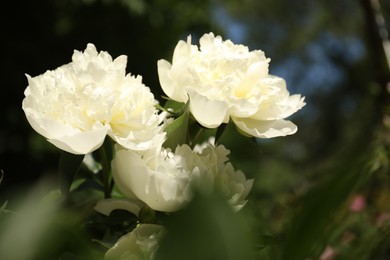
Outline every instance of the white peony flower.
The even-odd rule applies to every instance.
[[[233,207],[238,210],[246,203],[245,199],[249,192],[253,184],[253,180],[247,180],[242,172],[234,170],[233,166],[228,161],[228,156],[229,152],[224,146],[220,145],[216,147],[210,143],[209,144],[195,147],[193,150],[186,144],[177,147],[174,153],[170,149],[160,148],[153,151],[144,152],[140,152],[123,149],[117,146],[115,156],[112,162],[112,173],[114,180],[120,191],[129,198],[137,198],[141,200],[154,210],[169,212],[177,211],[192,199],[192,187],[195,186],[206,192],[218,191],[224,194],[230,202]]]
[[[207,187],[207,183],[209,183],[209,179],[207,177],[211,175],[213,178],[213,190],[217,191],[228,198],[229,202],[236,211],[240,210],[247,202],[246,198],[248,195],[253,185],[254,180],[252,179],[247,180],[245,174],[239,170],[235,170],[232,164],[228,160],[229,150],[222,145],[214,146],[214,140],[210,139],[209,142],[204,144],[195,146],[194,150],[199,154],[199,158],[203,164],[208,166],[207,171],[202,176],[201,180],[198,184],[200,188]]]
[[[154,224],[140,224],[133,230],[129,233],[121,237],[115,244],[115,245],[108,250],[105,255],[105,260],[129,260],[142,259],[149,260],[154,259],[155,254],[159,246],[159,243],[163,237],[166,232],[166,230],[163,226]]]
[[[246,46],[233,44],[230,40],[223,41],[220,36],[215,37],[213,33],[203,35],[200,39],[200,49],[195,45],[191,45],[191,37],[187,37],[187,42],[179,41],[174,51],[172,64],[165,60],[158,60],[158,71],[160,83],[165,94],[172,99],[179,102],[187,102],[190,98],[190,111],[198,122],[205,127],[214,128],[226,122],[231,118],[238,128],[249,135],[260,138],[268,138],[293,134],[297,131],[297,126],[291,122],[284,119],[296,112],[305,105],[304,98],[299,95],[290,95],[282,78],[268,74],[268,67],[270,59],[266,58],[261,50],[249,51]]]
[[[157,102],[149,88],[144,85],[140,76],[135,77],[125,72],[127,57],[123,55],[113,60],[107,52],[101,51],[99,54],[93,44],[88,44],[84,52],[74,51],[71,62],[52,71],[47,71],[43,74],[35,77],[26,76],[29,84],[25,91],[25,96],[22,106],[28,120],[33,129],[46,138],[57,147],[68,152],[76,154],[86,154],[99,148],[107,135],[120,144],[130,149],[141,150],[149,149],[157,140],[165,138],[161,126],[162,118],[155,107]]]
[[[129,198],[137,198],[141,200],[154,210],[169,212],[175,211],[190,200],[190,180],[192,173],[198,169],[187,168],[188,161],[191,161],[192,151],[188,146],[185,146],[180,154],[172,153],[169,149],[159,148],[154,151],[138,152],[121,148],[122,147],[116,146],[116,150],[114,158],[112,162],[112,175],[115,182],[121,192]]]

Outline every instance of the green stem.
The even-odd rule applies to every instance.
[[[198,140],[202,133],[204,129],[203,127],[200,127],[196,134],[195,135],[192,141],[192,148],[197,144]]]
[[[225,123],[224,123],[220,125],[217,129],[215,137],[215,145],[217,145],[220,138],[224,132],[226,128],[227,124]]]
[[[110,172],[110,166],[108,160],[106,151],[103,145],[99,149],[101,159],[103,176],[104,195],[104,198],[109,198],[111,197]]]

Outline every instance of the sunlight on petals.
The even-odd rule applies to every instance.
[[[126,74],[127,57],[122,55],[113,60],[109,53],[102,51],[98,52],[93,44],[89,43],[84,52],[75,50],[72,56],[72,61],[53,70],[48,70],[43,74],[33,77],[26,74],[28,85],[24,92],[25,97],[22,102],[22,106],[29,123],[36,132],[43,136],[60,149],[76,154],[84,154],[94,151],[100,147],[106,135],[130,149],[141,150],[147,149],[164,135],[161,124],[162,120],[155,106],[158,102],[154,97],[149,88],[142,83],[142,77]]]
[[[171,64],[168,62],[164,60],[159,60],[158,63],[158,72],[161,76],[160,79],[160,83],[163,90],[169,97],[180,102],[186,102],[188,98],[185,92],[183,91],[179,91],[181,90],[174,85],[176,85],[175,81],[173,81],[170,74]]]
[[[283,120],[263,121],[249,119],[237,118],[233,118],[234,122],[239,129],[245,133],[258,138],[271,138],[275,137],[291,135],[296,133],[297,129],[296,125],[290,121]]]
[[[199,94],[193,91],[189,91],[190,101],[190,109],[195,118],[199,123],[205,127],[209,128],[213,128],[217,127],[223,123],[227,123],[229,118],[227,107],[225,103],[221,101],[215,100],[210,100],[206,97]]]
[[[248,135],[264,138],[269,138],[291,134],[293,129],[288,130],[291,126],[282,127],[283,123],[266,123],[262,121],[277,120],[282,120],[299,110],[305,105],[304,100],[299,94],[290,96],[284,79],[269,74],[269,65],[270,59],[266,57],[264,52],[260,50],[250,51],[247,46],[234,43],[230,40],[223,40],[221,36],[216,36],[212,33],[205,33],[199,40],[199,46],[193,45],[191,36],[187,36],[187,41],[179,41],[174,49],[172,64],[164,60],[158,62],[158,71],[160,83],[166,95],[177,102],[186,102],[185,93],[190,96],[190,111],[201,125],[207,128],[216,128],[222,123],[226,123],[233,117],[239,121],[250,120],[258,120],[258,130],[244,131]],[[268,125],[273,129],[264,129]],[[241,123],[241,128],[247,128]]]

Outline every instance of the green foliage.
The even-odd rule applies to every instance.
[[[164,130],[167,134],[167,139],[164,143],[164,146],[173,150],[175,150],[176,146],[187,143],[188,139],[188,127],[190,122],[189,101],[185,104],[180,103],[172,101],[167,101],[166,107],[173,105],[172,109],[179,108],[176,110],[170,112],[177,116],[171,123],[166,126]]]
[[[284,244],[281,251],[282,253],[281,259],[304,259],[310,256],[317,258],[322,252],[325,242],[332,231],[330,228],[335,217],[341,206],[345,204],[345,199],[355,190],[361,179],[365,177],[366,171],[359,171],[361,168],[361,163],[355,163],[352,168],[350,164],[345,167],[338,167],[337,171],[331,172],[329,176],[323,182],[318,184],[310,190],[303,197],[299,199],[299,203],[297,211],[294,215],[291,222],[286,229]],[[299,239],[296,238],[299,233]]]
[[[225,34],[229,31],[216,21],[214,6],[226,9],[244,29],[242,40],[254,48],[264,50],[272,60],[271,70],[280,65],[294,75],[288,83],[289,87],[297,88],[308,80],[308,69],[313,66],[313,58],[308,51],[309,47],[318,46],[313,55],[325,56],[331,67],[343,72],[343,79],[334,86],[327,81],[322,83],[307,100],[306,114],[296,119],[299,130],[295,136],[270,141],[248,139],[238,134],[231,124],[223,125],[217,132],[217,139],[231,150],[232,163],[257,180],[246,207],[249,217],[244,219],[243,213],[235,214],[217,197],[209,197],[199,194],[187,208],[165,219],[171,230],[158,253],[162,259],[251,259],[254,251],[258,259],[317,259],[329,245],[340,259],[388,259],[390,254],[389,204],[390,198],[389,160],[390,156],[389,126],[388,93],[385,88],[390,72],[377,67],[375,61],[384,59],[380,53],[381,46],[371,45],[377,28],[369,28],[362,1],[253,1],[181,1],[177,0],[137,1],[116,0],[108,1],[17,1],[8,3],[19,16],[2,21],[7,49],[2,60],[7,70],[3,78],[7,96],[3,101],[2,117],[5,121],[0,132],[0,166],[7,174],[0,173],[1,191],[14,190],[15,186],[9,185],[10,179],[24,180],[31,188],[39,176],[57,171],[57,152],[28,128],[20,109],[20,96],[26,84],[24,73],[29,72],[36,75],[56,66],[68,58],[71,51],[93,41],[99,49],[108,49],[115,56],[124,53],[129,57],[129,72],[140,74],[159,100],[161,96],[155,65],[157,59],[168,57],[178,39],[191,32],[194,37],[208,31]],[[54,184],[45,190],[56,190],[41,201],[29,199],[43,194],[20,192],[26,201],[15,207],[14,199],[2,203],[0,209],[0,259],[101,259],[105,251],[118,238],[137,224],[137,217],[122,211],[114,211],[108,217],[94,212],[93,207],[97,200],[111,193],[113,184],[108,174],[112,148],[106,139],[103,150],[93,152],[93,157],[105,164],[93,174],[83,168],[81,156],[62,154],[59,167],[61,191],[70,197],[65,206]],[[170,107],[175,107],[172,124],[167,127],[168,139],[165,145],[173,149],[188,140],[186,132],[191,122],[188,105],[168,103]],[[351,212],[348,206],[355,193],[363,194],[367,201],[366,208],[360,212]],[[350,62],[347,50],[355,48],[354,39],[360,43],[362,56]],[[195,125],[191,138],[198,134],[200,139],[206,139],[210,132]],[[347,43],[342,48],[327,38],[321,38],[325,34]],[[143,222],[152,222],[158,213],[146,211]],[[389,2],[381,1],[385,17],[389,23]],[[320,72],[327,75],[327,79],[335,78],[335,74],[321,67]],[[363,27],[372,32],[365,35]],[[40,14],[30,11],[40,9]]]
[[[168,233],[161,243],[159,250],[157,252],[156,259],[160,260],[164,260],[168,259],[173,260],[186,259],[190,260],[209,259],[237,260],[244,259],[249,260],[254,258],[253,244],[250,236],[249,227],[243,216],[234,212],[224,199],[215,195],[209,195],[197,193],[192,201],[186,208],[167,217],[164,223],[168,229]]]

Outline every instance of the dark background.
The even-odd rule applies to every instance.
[[[59,152],[29,127],[21,107],[23,92],[27,85],[25,74],[35,76],[69,62],[74,49],[84,50],[88,42],[94,43],[98,50],[108,51],[114,58],[122,54],[128,55],[128,72],[142,75],[144,83],[151,88],[156,98],[161,100],[162,93],[159,86],[156,67],[157,60],[163,58],[170,60],[176,42],[191,33],[195,42],[203,34],[211,31],[235,42],[248,45],[252,49],[262,49],[271,60],[270,72],[286,79],[290,91],[306,96],[307,105],[291,118],[300,128],[295,136],[264,141],[260,140],[262,157],[243,156],[237,160],[255,176],[260,165],[270,171],[286,171],[299,182],[327,163],[333,164],[340,151],[352,146],[363,148],[371,139],[371,132],[382,119],[388,93],[386,89],[389,73],[382,47],[382,43],[369,1],[246,1],[163,1],[89,0],[82,1],[42,0],[38,1],[8,1],[3,5],[1,19],[2,45],[1,72],[2,85],[1,91],[0,165],[5,176],[0,187],[1,194],[19,183],[32,183],[45,174],[56,172]],[[381,1],[382,6],[380,10],[384,18],[389,20],[389,2]],[[232,142],[231,147],[240,146],[238,142]]]
[[[2,4],[0,20],[1,39],[0,136],[0,168],[4,174],[0,187],[0,204],[6,201],[12,202],[13,193],[17,188],[33,186],[42,176],[55,176],[60,152],[29,126],[21,107],[27,82],[25,74],[36,76],[71,61],[73,50],[84,50],[88,43],[94,43],[98,50],[108,51],[114,58],[123,54],[128,56],[128,73],[143,75],[143,82],[151,88],[156,98],[162,102],[157,73],[157,60],[163,58],[170,61],[176,43],[191,33],[194,44],[203,33],[213,32],[233,41],[247,45],[251,50],[262,49],[271,60],[270,72],[286,79],[288,88],[292,94],[298,93],[306,97],[306,106],[290,118],[300,128],[295,135],[267,140],[257,140],[256,144],[232,132],[224,137],[228,148],[232,150],[232,161],[250,177],[256,177],[255,187],[250,196],[261,210],[260,217],[277,222],[285,205],[295,204],[295,199],[306,192],[316,183],[331,176],[343,175],[346,169],[352,168],[361,157],[372,169],[358,188],[364,194],[375,212],[390,212],[389,142],[389,94],[390,84],[389,63],[384,52],[383,43],[389,40],[390,1],[346,0],[291,1],[275,0],[218,1],[138,0],[46,0],[34,1],[24,0],[19,1],[7,1]],[[278,230],[278,223],[268,228]],[[381,16],[385,23],[377,24]]]

